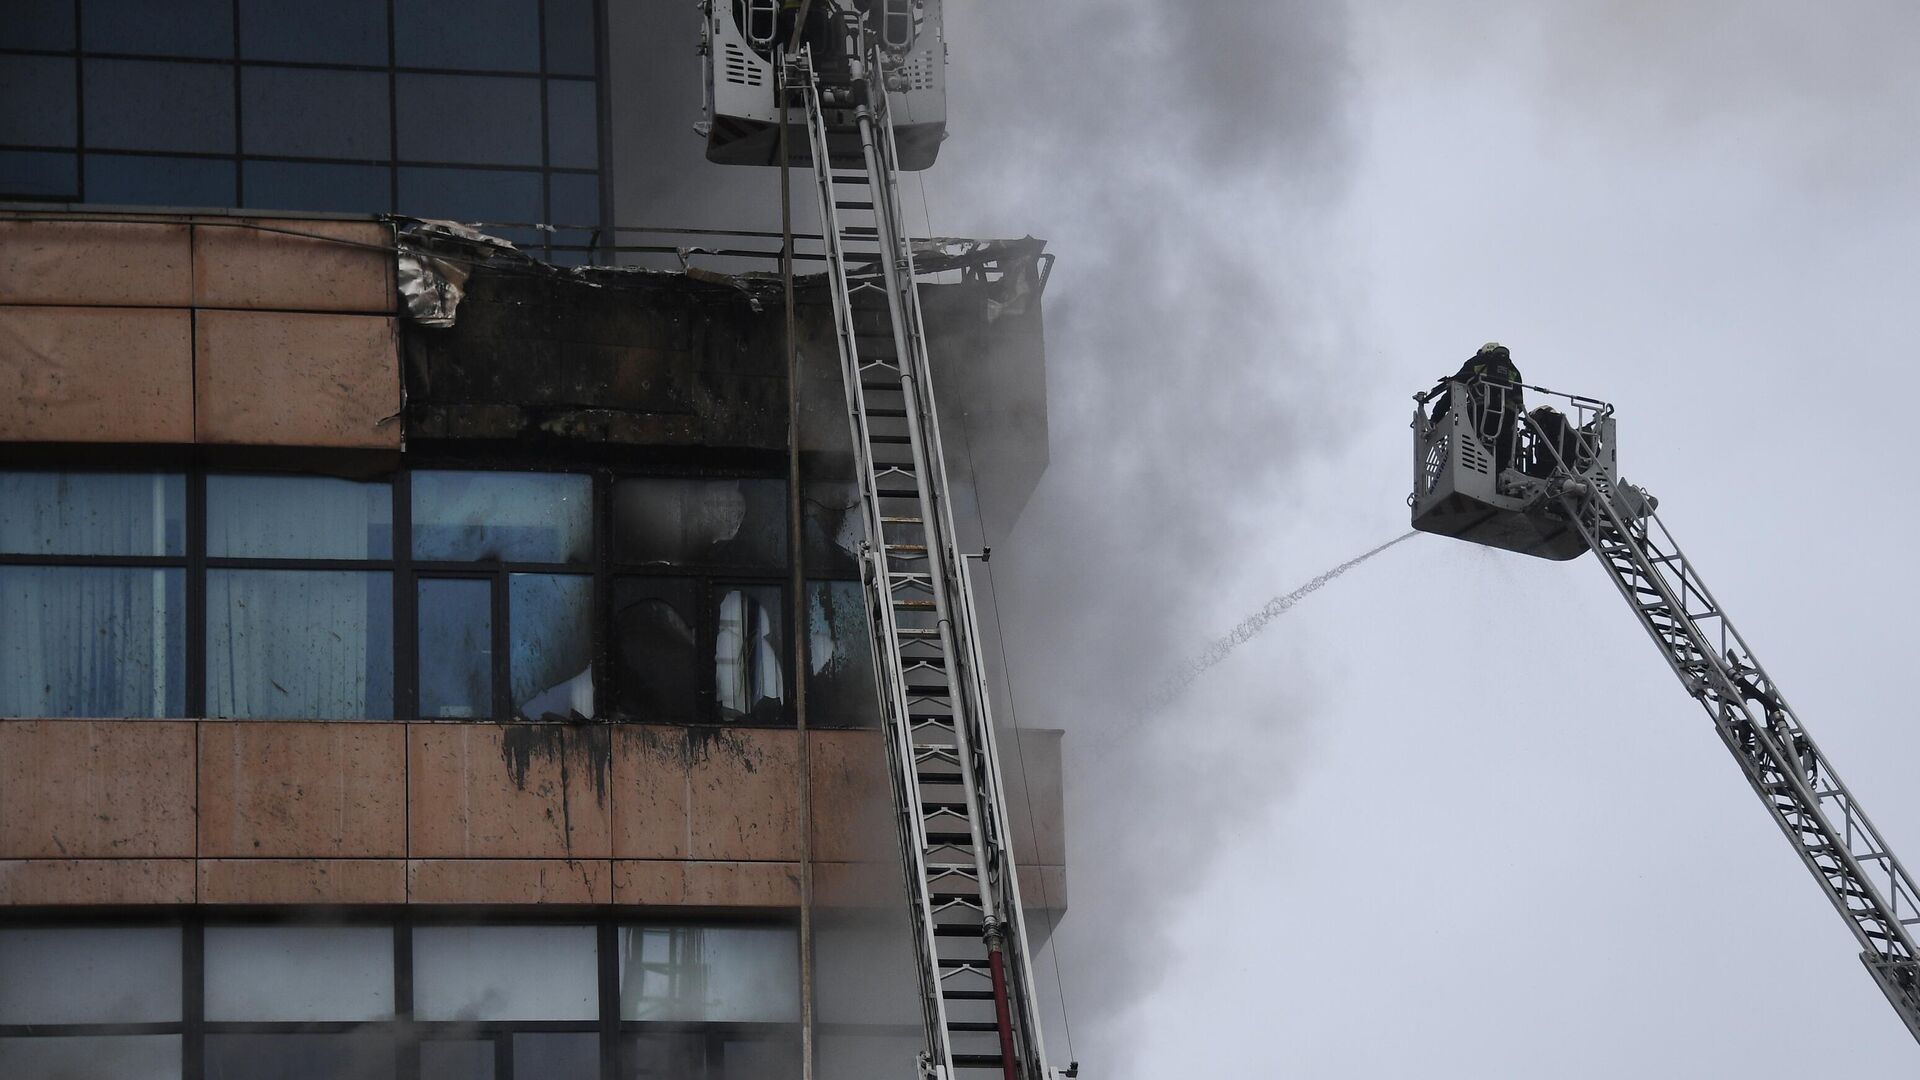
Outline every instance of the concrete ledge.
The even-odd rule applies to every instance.
[[[195,902],[194,862],[190,859],[120,859],[112,860],[0,860],[0,906],[175,905]]]
[[[373,314],[390,314],[395,308],[393,237],[390,226],[375,222],[275,220],[259,222],[275,231],[224,225],[195,224],[192,231],[193,303],[198,307]]]
[[[613,863],[614,902],[621,905],[717,907],[792,908],[800,904],[800,868],[796,862],[694,862],[663,860],[623,860]]]
[[[208,443],[284,446],[396,449],[401,445],[400,386],[395,320],[373,316],[243,311],[199,311],[195,320],[194,373],[197,441]]]
[[[191,314],[184,310],[95,307],[0,306],[0,440],[27,442],[188,443],[194,438],[194,350]]]
[[[101,221],[67,222],[26,222],[0,219],[0,304],[81,305],[144,307],[185,307],[193,301],[194,285],[188,225]]]
[[[0,722],[0,859],[193,858],[195,851],[194,724],[174,721],[25,720]]]
[[[611,864],[604,860],[544,860],[488,859],[484,860],[410,860],[407,866],[407,901],[416,904],[608,904],[613,900]]]
[[[406,865],[403,860],[351,859],[219,859],[198,862],[199,902],[206,904],[399,904],[406,900]]]
[[[391,723],[256,723],[201,724],[199,733],[200,853],[203,857],[404,858],[405,849],[406,732]]]

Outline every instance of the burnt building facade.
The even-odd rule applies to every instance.
[[[161,19],[149,5],[68,0],[10,5],[0,32],[0,557],[0,1077],[184,1077],[879,1077],[905,1074],[918,1040],[904,899],[856,564],[861,537],[826,293],[804,264],[795,294],[797,379],[789,377],[786,302],[761,235],[707,241],[725,256],[676,253],[684,239],[610,229],[614,205],[674,207],[656,175],[620,176],[612,131],[658,104],[609,78],[609,39],[625,16],[585,0],[344,3],[319,12],[265,0],[205,0]],[[929,245],[928,327],[951,427],[974,435],[952,470],[970,542],[1004,537],[1046,463],[1038,247],[1026,243]],[[1018,851],[1043,923],[1066,903],[1057,736],[1008,732],[1026,805]]]

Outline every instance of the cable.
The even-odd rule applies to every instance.
[[[1003,677],[1006,685],[1011,725],[1015,736],[1012,740],[1021,777],[1023,794],[1030,832],[1038,846],[1037,820],[1034,814],[1032,792],[1019,733],[1020,728],[1011,667],[993,570],[987,564],[987,580],[993,607],[997,646],[1001,657]],[[1047,942],[1055,975],[1057,992],[1070,1061],[1077,1061],[1062,969],[1056,922]],[[985,538],[984,518],[978,493],[978,475],[971,452],[971,435],[967,414],[963,411],[960,426],[963,450],[975,488],[974,507],[977,527]],[[1043,908],[1053,910],[1045,873],[1036,875],[1040,885]]]

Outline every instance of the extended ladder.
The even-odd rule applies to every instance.
[[[1687,558],[1651,509],[1629,504],[1606,478],[1594,476],[1572,485],[1559,496],[1561,504],[1688,691],[1703,705],[1752,786],[1862,947],[1861,959],[1914,1036],[1920,1040],[1920,961],[1910,929],[1920,922],[1920,892],[1845,785],[1841,782]],[[1542,446],[1553,444],[1530,416],[1527,421]]]
[[[957,547],[910,243],[899,204],[896,161],[881,54],[870,46],[819,77],[807,51],[790,57],[782,72],[782,94],[805,111],[866,532],[862,564],[918,961],[926,1041],[920,1075],[936,1080],[997,1076],[1010,1080],[1048,1080],[1039,1013],[966,566]],[[851,247],[878,247],[873,262],[857,265]]]

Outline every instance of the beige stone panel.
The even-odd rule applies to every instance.
[[[847,863],[823,862],[813,865],[813,897],[816,906],[828,909],[861,910],[899,906],[906,903],[904,874],[897,858],[892,861]]]
[[[191,857],[195,854],[194,723],[160,721],[29,720],[0,722],[0,858],[51,859]]]
[[[190,443],[194,427],[192,319],[189,311],[164,309],[0,306],[0,441]]]
[[[264,228],[202,223],[193,228],[192,257],[195,304],[200,307],[387,314],[395,309],[391,228],[376,222],[300,220],[259,221]]]
[[[194,289],[189,248],[189,230],[186,225],[98,221],[74,222],[32,222],[0,219],[0,304],[86,305],[140,307],[189,307]]]
[[[624,860],[613,863],[614,903],[622,905],[651,906],[793,908],[800,903],[800,871],[798,863],[774,862],[705,862]]]
[[[190,859],[112,859],[104,860],[0,860],[0,906],[165,905],[192,904],[195,899],[194,861]]]
[[[199,861],[199,903],[207,904],[403,904],[406,897],[406,864],[402,859],[217,859]]]
[[[411,860],[408,865],[408,902],[418,904],[603,904],[612,903],[612,865],[606,860],[545,860],[485,859],[481,860]]]
[[[798,733],[790,730],[705,728],[689,728],[689,797],[690,831],[689,855],[694,859],[722,861],[797,861],[800,857],[801,839],[798,805]]]
[[[612,833],[609,782],[610,735],[605,727],[544,724],[460,724],[409,724],[408,794],[409,854],[416,858],[496,858],[571,859],[611,857]]]
[[[198,441],[209,443],[313,447],[398,448],[401,434],[397,335],[394,319],[379,316],[243,311],[199,311],[196,316],[195,353],[195,393]]]
[[[401,725],[366,723],[318,723],[212,722],[201,725],[199,779],[200,803],[200,853],[203,858],[325,858],[405,856],[405,733]]]
[[[690,741],[687,727],[666,725],[622,725],[614,729],[612,776],[614,836],[613,856],[623,859],[686,859],[691,846],[690,791]]]
[[[814,859],[827,862],[896,861],[899,848],[892,808],[892,794],[886,750],[878,731],[816,731],[809,734]]]

